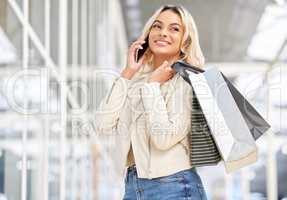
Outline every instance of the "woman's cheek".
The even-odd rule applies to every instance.
[[[176,37],[174,41],[176,41],[174,43],[176,44],[174,45],[180,49],[181,40],[181,36],[180,35]]]

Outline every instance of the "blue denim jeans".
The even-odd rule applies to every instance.
[[[202,183],[200,177],[197,173],[195,168],[184,170],[170,175],[157,178],[150,179],[142,178],[138,178],[136,168],[135,166],[128,168],[127,173],[125,179],[125,191],[123,200],[207,200],[206,194]]]

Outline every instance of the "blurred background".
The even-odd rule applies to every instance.
[[[164,4],[180,4],[186,7],[192,14],[198,27],[200,43],[206,59],[206,66],[216,66],[226,75],[267,120],[273,128],[256,142],[259,148],[259,157],[258,162],[235,173],[227,174],[221,163],[215,167],[206,167],[198,168],[209,198],[213,200],[287,200],[287,69],[287,2],[283,0],[191,0],[171,1],[159,0],[155,1],[141,0],[0,0],[0,200],[90,200],[95,199],[104,200],[121,199],[123,194],[123,178],[117,169],[117,159],[116,140],[105,136],[101,138],[89,134],[89,123],[101,100],[111,87],[111,83],[118,75],[125,65],[127,48],[140,34],[145,22],[158,7]]]

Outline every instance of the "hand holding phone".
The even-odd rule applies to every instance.
[[[130,45],[128,52],[127,60],[127,64],[125,68],[121,74],[122,74],[122,76],[128,79],[131,79],[135,73],[139,70],[142,65],[144,59],[143,54],[145,52],[141,53],[141,50],[145,49],[144,48],[144,43],[145,45],[146,41],[141,39],[138,39]]]
[[[139,62],[140,58],[141,59],[148,47],[148,38],[149,37],[145,38],[144,43],[140,46],[143,48],[139,48],[136,50],[135,59],[136,62]]]

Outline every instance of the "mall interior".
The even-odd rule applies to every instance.
[[[200,43],[206,62],[204,67],[216,67],[232,81],[236,87],[271,125],[271,129],[256,141],[258,149],[258,161],[233,173],[227,173],[222,162],[215,166],[198,167],[197,170],[201,177],[209,200],[287,200],[287,194],[287,53],[287,0],[281,0],[158,0],[154,1],[148,0],[0,0],[0,200],[117,200],[122,199],[124,188],[123,178],[117,169],[118,155],[116,139],[106,136],[100,137],[87,131],[100,102],[112,86],[112,82],[126,65],[128,48],[140,35],[145,23],[156,9],[165,4],[182,5],[191,13],[197,25]]]

